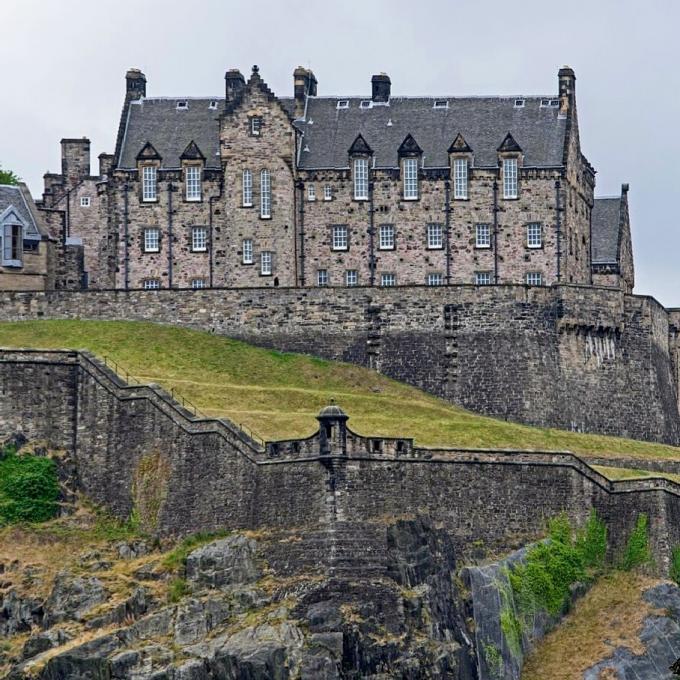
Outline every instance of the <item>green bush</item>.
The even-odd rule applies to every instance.
[[[672,550],[671,562],[670,571],[670,577],[675,583],[680,585],[680,545],[676,545]]]
[[[584,527],[578,534],[576,540],[576,546],[581,555],[584,567],[597,570],[601,570],[604,566],[607,548],[607,528],[603,521],[599,519],[593,508]]]
[[[649,545],[648,532],[648,516],[643,513],[637,516],[636,524],[627,542],[621,562],[621,568],[627,571],[652,564],[652,557]]]
[[[171,603],[175,603],[181,600],[185,595],[189,593],[189,588],[185,579],[181,578],[175,578],[169,583],[168,592],[168,601]]]
[[[5,447],[0,453],[0,525],[19,522],[41,522],[51,519],[57,514],[60,491],[55,462],[51,459],[30,454],[18,454],[13,447]]]

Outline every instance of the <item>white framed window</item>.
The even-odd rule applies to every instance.
[[[255,116],[250,119],[250,132],[252,136],[260,136],[262,127],[262,118],[258,116]]]
[[[347,286],[354,286],[358,285],[358,270],[347,270],[345,273],[345,282]]]
[[[194,289],[202,289],[207,287],[205,279],[201,278],[195,278],[191,279],[191,288]]]
[[[440,273],[429,273],[427,277],[427,286],[439,286],[443,285],[443,275]]]
[[[395,247],[395,234],[393,225],[380,225],[379,230],[379,242],[378,246],[380,250],[393,250]]]
[[[353,165],[353,177],[354,199],[357,200],[367,200],[369,187],[368,174],[369,162],[367,158],[355,158]]]
[[[542,274],[539,272],[528,272],[525,279],[527,285],[534,286],[542,286]]]
[[[218,102],[215,100],[211,100],[209,103],[209,109],[213,110],[217,109],[218,105]]]
[[[437,223],[427,224],[427,247],[430,249],[439,249],[443,248],[443,226]]]
[[[329,282],[328,270],[324,269],[318,269],[317,272],[317,286],[327,286]]]
[[[456,158],[454,161],[454,199],[464,200],[468,198],[468,162],[467,158]]]
[[[537,222],[527,223],[527,248],[542,248],[542,227],[541,223]]]
[[[348,250],[348,227],[344,225],[334,225],[332,228],[332,250],[344,251]]]
[[[4,224],[0,234],[2,237],[2,255],[1,262],[3,266],[20,267],[23,265],[23,228],[21,224]]]
[[[475,285],[491,285],[492,281],[492,277],[491,272],[485,271],[481,271],[479,272],[475,272]]]
[[[339,100],[337,103],[336,108],[339,109],[348,109],[349,107],[349,100]]]
[[[242,175],[242,203],[243,207],[252,207],[253,203],[253,182],[252,171],[249,169],[244,169]]]
[[[80,198],[80,206],[82,207],[86,207],[86,208],[91,206],[91,198],[88,196],[84,196]]]
[[[260,174],[260,218],[271,218],[271,180],[270,171],[266,169],[263,169]]]
[[[160,289],[160,280],[155,278],[150,279],[143,279],[143,288],[146,290],[153,290]]]
[[[150,202],[157,201],[157,168],[154,166],[143,166],[142,171],[142,200]]]
[[[520,98],[521,99],[515,99],[514,103],[514,107],[517,108],[523,108],[525,105],[525,100]]]
[[[491,226],[485,223],[475,224],[475,247],[480,249],[491,248]]]
[[[144,252],[149,253],[160,252],[160,230],[156,228],[150,228],[144,230]]]
[[[332,200],[333,196],[332,186],[330,185],[325,185],[324,188],[324,201],[328,201]]]
[[[186,201],[201,201],[201,168],[198,166],[187,166],[185,169],[185,179]]]
[[[191,235],[192,237],[192,248],[191,248],[193,252],[206,252],[208,248],[207,235],[207,227],[193,227]]]
[[[448,100],[435,100],[433,106],[433,108],[438,109],[447,109],[448,107]]]
[[[244,239],[242,243],[242,264],[253,264],[254,261],[253,256],[253,243],[252,239]]]
[[[386,287],[391,287],[396,285],[396,278],[395,274],[391,273],[381,273],[381,286]]]
[[[179,110],[188,110],[188,103],[186,100],[176,101],[176,109]]]
[[[316,196],[315,185],[313,184],[308,184],[307,191],[307,195],[308,201],[312,202],[316,200]]]
[[[260,272],[262,276],[271,275],[272,273],[272,253],[269,251],[262,251],[260,255],[260,263],[261,267]]]
[[[505,158],[503,161],[503,197],[506,199],[513,199],[518,197],[518,162],[517,158]]]
[[[405,200],[414,200],[418,198],[418,158],[405,158],[402,165],[403,175],[403,195]]]

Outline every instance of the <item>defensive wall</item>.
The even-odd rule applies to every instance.
[[[321,419],[319,433],[307,439],[261,444],[228,421],[196,418],[158,387],[128,384],[89,354],[71,351],[0,350],[0,440],[21,431],[26,437],[66,451],[75,469],[78,489],[124,519],[132,512],[137,476],[146,459],[156,456],[158,475],[154,482],[162,485],[156,529],[161,534],[178,535],[221,528],[276,529],[301,528],[300,550],[295,564],[340,565],[345,558],[355,571],[370,566],[361,562],[380,555],[387,525],[397,517],[426,516],[449,532],[464,557],[477,541],[489,550],[512,547],[536,538],[544,530],[546,519],[563,511],[580,523],[594,507],[607,523],[614,553],[621,548],[641,511],[649,515],[652,543],[659,568],[666,571],[671,548],[680,542],[680,486],[663,478],[611,482],[569,453],[426,449],[415,446],[411,440],[361,437],[345,426],[343,417]],[[357,550],[358,540],[371,549]]]
[[[308,353],[367,366],[480,413],[536,425],[680,444],[680,417],[678,411],[678,360],[680,311],[665,309],[651,297],[627,295],[615,289],[575,286],[531,287],[516,285],[480,287],[462,285],[449,287],[341,288],[271,288],[179,290],[0,292],[0,320],[63,318],[143,320],[186,326],[222,334],[265,347]]]

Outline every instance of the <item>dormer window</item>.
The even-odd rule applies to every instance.
[[[354,197],[355,200],[367,200],[368,196],[369,182],[368,178],[369,166],[369,162],[368,158],[355,158],[353,164],[353,175]]]
[[[212,100],[209,104],[209,109],[214,110],[216,110],[218,106],[218,102],[216,100]]]
[[[196,165],[185,166],[185,195],[187,201],[200,201],[202,197],[201,167]]]
[[[370,100],[362,100],[360,103],[360,108],[365,109],[370,108],[372,104],[372,101]]]
[[[177,101],[176,105],[176,109],[179,110],[187,110],[188,108],[188,101],[184,100],[180,100],[182,101]]]
[[[260,136],[262,127],[262,118],[258,116],[250,117],[250,132],[251,136]]]
[[[157,201],[157,170],[156,166],[151,166],[147,165],[142,167],[142,200],[145,202],[153,202]]]
[[[518,158],[504,158],[502,166],[503,170],[503,199],[514,199],[518,198]]]
[[[0,234],[2,237],[2,266],[15,267],[19,267],[23,266],[23,256],[22,252],[23,248],[23,225],[16,223],[5,223],[2,227]]]
[[[468,162],[467,158],[455,158],[453,162],[454,188],[454,199],[463,200],[468,199]]]
[[[438,109],[447,109],[448,107],[448,100],[435,100],[434,103],[433,108]]]
[[[514,103],[514,107],[517,108],[523,108],[525,105],[525,100],[523,99],[515,99]]]
[[[349,107],[349,100],[338,100],[336,108],[339,109],[348,109]]]
[[[402,162],[403,168],[403,195],[405,200],[414,200],[418,199],[418,158],[404,158]]]

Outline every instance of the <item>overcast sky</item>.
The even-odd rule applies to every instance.
[[[101,151],[112,152],[124,93],[124,73],[130,67],[142,68],[147,77],[147,95],[223,95],[225,69],[237,67],[247,75],[254,63],[275,94],[292,95],[292,70],[298,65],[311,66],[319,82],[319,94],[370,94],[370,75],[383,71],[391,75],[393,95],[556,94],[558,68],[565,63],[575,69],[582,149],[597,171],[597,195],[619,194],[621,182],[629,182],[638,293],[651,294],[668,306],[680,306],[678,189],[680,153],[680,3],[676,0],[571,0],[568,4],[538,0],[369,0],[257,2],[222,0],[0,0],[2,85],[0,101],[0,164],[20,174],[37,198],[41,193],[43,172],[60,170],[60,138],[88,136],[92,141],[93,173]]]

